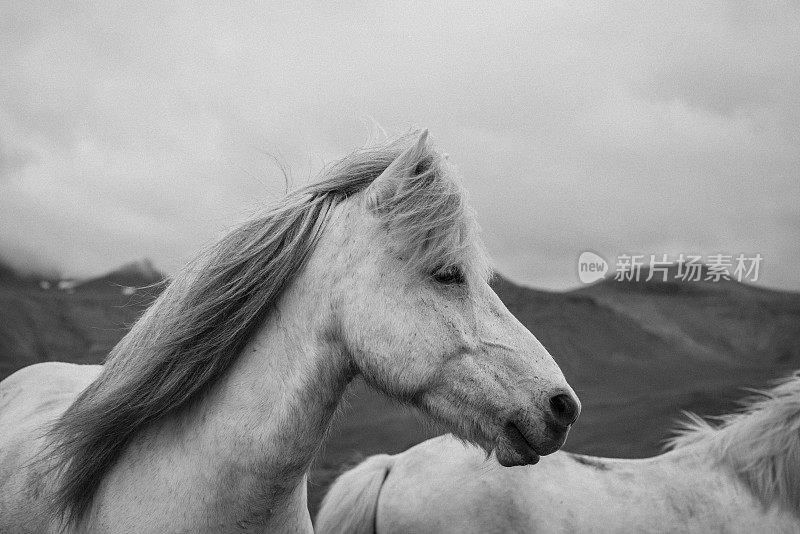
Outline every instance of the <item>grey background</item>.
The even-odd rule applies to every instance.
[[[760,285],[800,291],[800,119],[800,10],[797,3],[749,2],[579,3],[548,6],[496,2],[489,6],[395,2],[382,7],[369,3],[206,3],[174,1],[136,5],[0,2],[0,257],[18,267],[55,270],[71,276],[90,276],[147,255],[168,272],[183,263],[195,249],[282,192],[285,184],[273,155],[290,167],[296,184],[305,182],[326,162],[380,135],[425,126],[460,168],[498,270],[518,281],[552,289],[578,286],[576,263],[581,250],[591,249],[610,259],[618,253],[762,253]]]

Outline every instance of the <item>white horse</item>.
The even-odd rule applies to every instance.
[[[194,260],[171,283],[111,353],[104,367],[46,363],[24,368],[0,383],[0,533],[92,532],[117,533],[312,531],[306,498],[307,473],[348,383],[361,374],[372,387],[415,407],[466,440],[494,452],[505,466],[530,464],[560,448],[581,407],[546,349],[510,314],[487,284],[488,271],[473,219],[453,171],[422,134],[354,153],[330,169],[321,181],[288,195],[278,206],[240,226]]]
[[[749,402],[743,412],[722,417],[722,423],[715,427],[692,415],[663,455],[641,460],[600,458],[560,452],[543,459],[538,465],[503,469],[476,449],[448,435],[432,439],[395,456],[375,455],[341,476],[330,489],[315,522],[318,533],[488,533],[499,532],[556,533],[579,532],[612,533],[730,532],[753,533],[800,532],[800,375],[795,375]]]

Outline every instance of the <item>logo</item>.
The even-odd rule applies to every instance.
[[[597,281],[603,278],[609,269],[608,263],[600,256],[590,251],[585,251],[579,255],[578,264],[578,275],[581,282],[585,284],[589,284]]]
[[[759,280],[760,268],[763,258],[760,253],[746,254],[727,254],[717,253],[706,255],[679,253],[681,254],[621,254],[616,257],[613,280],[620,282],[667,282],[673,280],[684,282],[713,282],[732,281],[753,283]],[[609,271],[609,264],[599,255],[590,251],[585,251],[578,257],[578,277],[583,284],[590,284],[604,278]]]

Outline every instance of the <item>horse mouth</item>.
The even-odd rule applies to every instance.
[[[540,458],[539,454],[514,422],[508,422],[505,426],[498,440],[496,447],[496,456],[499,463],[505,467],[509,467],[536,464]]]

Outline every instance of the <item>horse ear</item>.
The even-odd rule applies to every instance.
[[[366,195],[368,206],[372,209],[379,207],[384,201],[394,195],[400,183],[404,180],[414,175],[416,169],[425,154],[428,135],[428,129],[423,129],[416,142],[397,157],[367,188]]]

